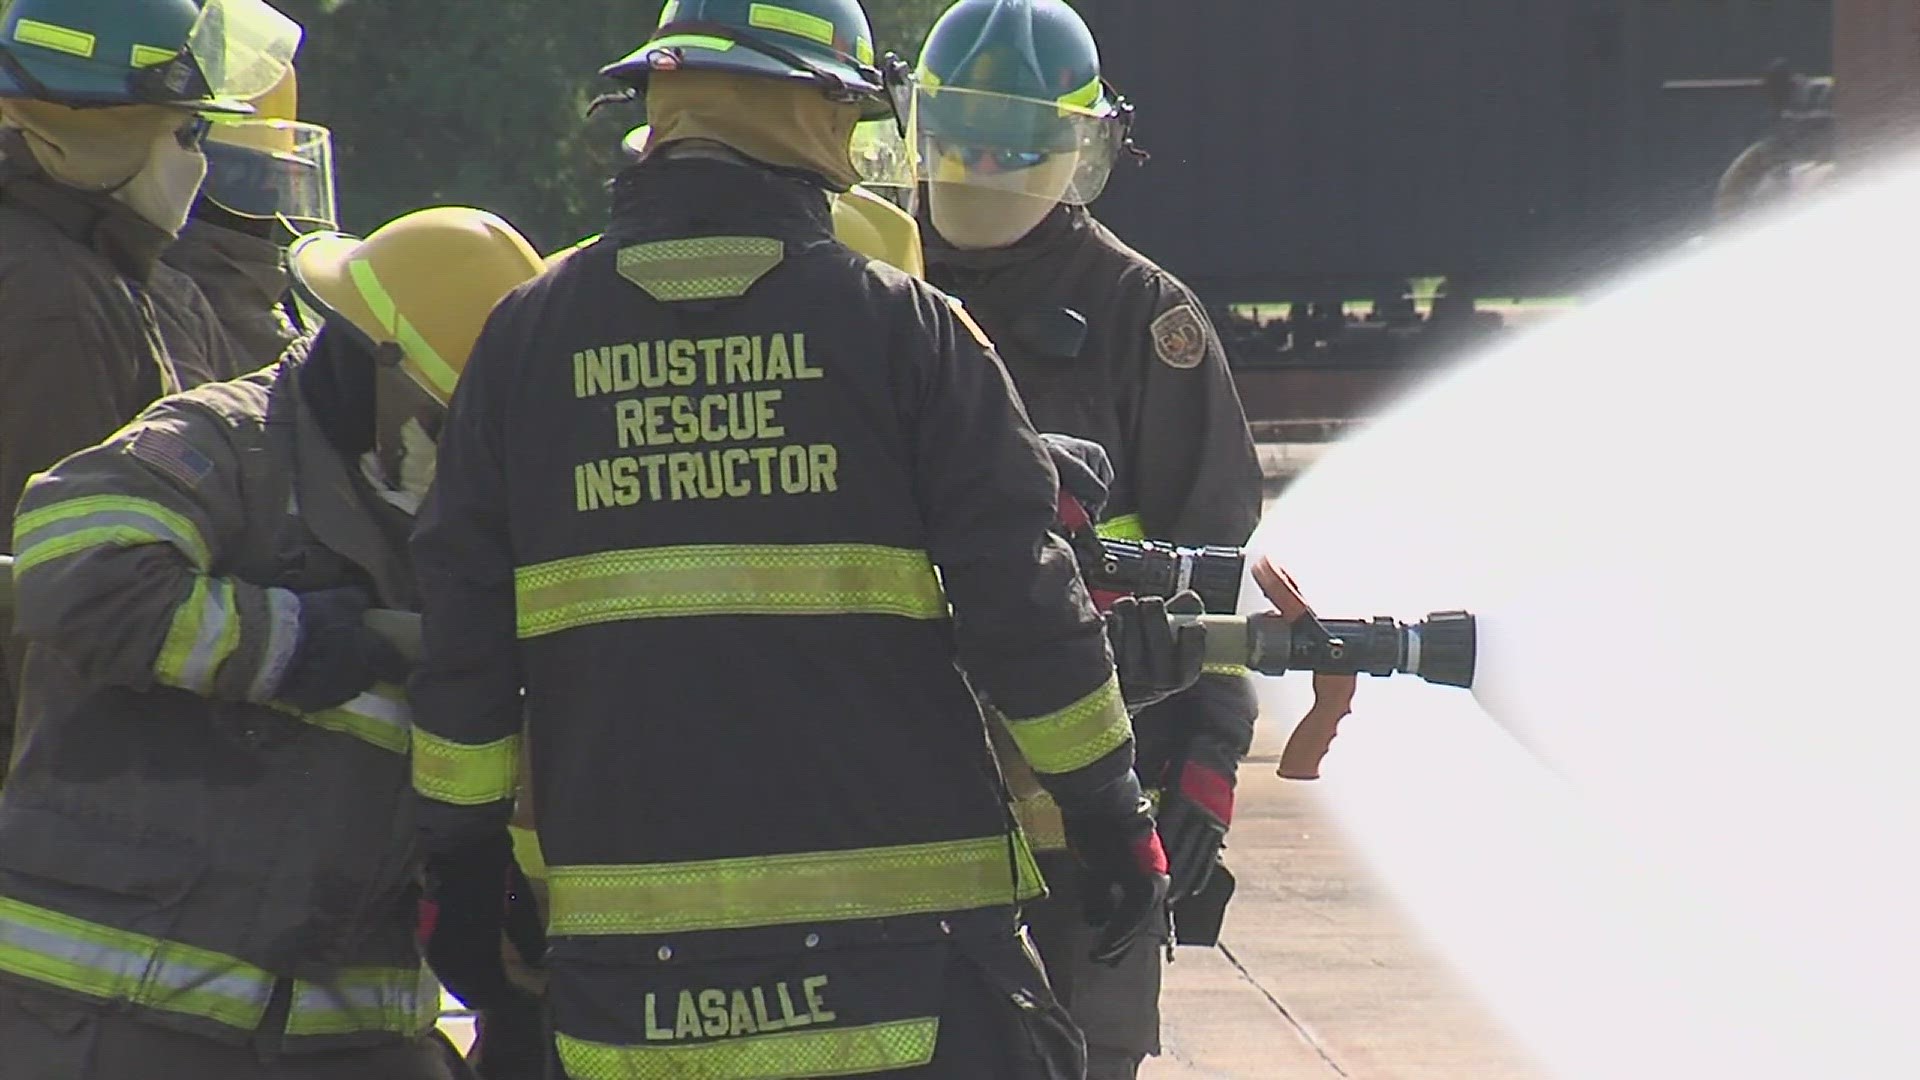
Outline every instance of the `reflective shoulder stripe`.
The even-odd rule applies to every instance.
[[[1040,874],[1023,837],[1018,834],[925,844],[662,864],[549,866],[550,932],[561,936],[646,935],[869,919],[969,910],[1012,904],[1041,894]]]
[[[679,546],[600,553],[518,568],[515,572],[518,635],[529,638],[602,623],[655,618],[734,615],[813,616],[868,614],[927,620],[946,618],[947,603],[926,552],[866,545],[841,544],[788,546],[760,545]]]
[[[412,783],[415,791],[433,801],[463,806],[482,805],[511,798],[515,791],[520,739],[518,734],[484,745],[463,744],[436,736],[416,726],[412,730]]]
[[[732,298],[741,296],[784,260],[784,243],[771,237],[715,236],[650,242],[619,249],[616,265],[620,275],[659,302],[666,303]]]
[[[335,708],[301,716],[304,721],[317,727],[348,735],[395,754],[405,754],[409,747],[412,727],[411,716],[404,690],[395,686],[382,684]]]
[[[1138,513],[1119,516],[1097,524],[1096,532],[1101,538],[1128,541],[1142,541],[1147,539],[1142,518]]]
[[[286,1031],[290,1037],[340,1035],[377,1031],[388,1031],[410,1036],[423,1035],[436,1021],[440,1004],[440,985],[425,964],[409,967],[380,967],[348,969],[327,983],[295,981]]]
[[[188,557],[195,567],[205,572],[212,562],[208,546],[192,520],[151,500],[119,495],[95,495],[60,501],[17,516],[13,529],[16,577],[22,576],[33,567],[94,546],[128,547],[152,543],[171,544]]]
[[[1126,743],[1132,736],[1131,723],[1116,679],[1110,677],[1101,687],[1063,709],[1034,718],[1007,718],[1007,729],[1034,771],[1044,774],[1068,773],[1092,764]]]
[[[162,684],[204,695],[211,693],[220,669],[238,648],[240,633],[240,617],[232,584],[224,578],[196,576],[191,592],[176,608],[172,622],[155,662],[154,676]]]
[[[796,1076],[840,1076],[923,1067],[931,1061],[938,1041],[939,1018],[926,1017],[857,1026],[746,1036],[705,1043],[621,1046],[592,1042],[556,1032],[556,1047],[567,1074],[580,1080],[675,1080],[690,1077],[769,1078]]]
[[[0,970],[91,998],[119,1002],[209,1019],[249,1032],[258,1026],[265,1014],[274,979],[267,972],[221,954],[89,922],[7,898],[0,898]]]

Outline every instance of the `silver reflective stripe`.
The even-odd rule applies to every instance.
[[[341,708],[376,722],[396,732],[404,744],[411,731],[410,712],[405,702],[370,691],[361,694],[345,703]]]
[[[33,546],[91,530],[122,528],[150,536],[154,542],[172,544],[203,570],[206,559],[206,548],[198,536],[184,534],[156,516],[131,510],[103,510],[78,516],[58,519],[33,529],[17,539],[18,550],[24,554]]]
[[[258,669],[248,691],[247,700],[257,703],[264,703],[272,698],[298,643],[298,632],[300,605],[296,594],[282,588],[270,588],[265,591],[269,622],[267,637]]]
[[[0,970],[88,996],[203,1017],[251,1031],[264,1015],[271,990],[271,978],[263,971],[210,952],[89,923],[10,900],[0,899]]]
[[[230,655],[238,634],[233,622],[240,617],[233,603],[233,586],[223,578],[203,578],[202,601],[197,623],[197,633],[176,675],[179,687],[205,695],[212,690],[220,666]]]
[[[436,1019],[440,1001],[440,986],[423,964],[419,969],[365,969],[344,971],[338,980],[328,984],[295,981],[287,1030],[288,1036],[315,1036],[382,1030],[413,1034],[425,1031]]]

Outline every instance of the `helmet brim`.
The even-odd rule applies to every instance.
[[[697,34],[665,34],[600,70],[599,74],[644,93],[652,73],[690,70],[732,73],[749,77],[781,79],[818,87],[820,71],[836,77],[850,90],[865,96],[861,104],[862,120],[888,118],[894,114],[884,88],[876,84],[858,68],[841,60],[807,58],[819,71],[808,70],[723,38]]]

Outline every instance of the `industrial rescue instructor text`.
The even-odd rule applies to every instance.
[[[838,451],[833,444],[789,442],[778,412],[785,393],[779,384],[822,379],[825,372],[808,362],[805,334],[774,334],[611,344],[576,352],[573,357],[574,393],[579,399],[628,394],[614,402],[612,435],[619,450],[638,452],[598,459],[574,467],[576,509],[582,512],[654,502],[824,493],[837,490]],[[676,389],[695,392],[650,394],[633,392]]]

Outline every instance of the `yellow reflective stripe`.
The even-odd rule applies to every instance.
[[[784,242],[770,237],[717,236],[652,242],[620,248],[616,262],[617,273],[663,303],[732,298],[740,296],[784,260]]]
[[[23,44],[33,45],[85,59],[93,58],[97,39],[95,35],[81,30],[41,21],[22,18],[15,24],[14,39]]]
[[[677,15],[679,6],[679,0],[668,0],[663,8],[657,25],[663,27],[669,25]]]
[[[132,45],[130,56],[131,66],[138,68],[150,67],[169,61],[177,54],[177,50],[169,50],[164,48],[139,44]]]
[[[1064,820],[1053,797],[1043,791],[1016,799],[1013,804],[1013,812],[1019,825],[1036,851],[1058,851],[1067,849]]]
[[[405,754],[410,745],[411,719],[404,689],[387,684],[381,684],[335,708],[301,715],[302,720],[317,727],[351,736],[392,753]]]
[[[412,967],[373,967],[344,969],[329,983],[294,982],[286,1031],[287,1036],[302,1037],[352,1034],[384,1030],[414,1037],[425,1033],[437,1020],[440,1003],[440,985],[425,964]]]
[[[779,31],[803,37],[830,48],[835,45],[835,28],[830,20],[813,14],[766,3],[752,3],[749,8],[749,25],[754,28]]]
[[[1203,674],[1208,675],[1227,677],[1246,677],[1252,674],[1251,669],[1245,665],[1209,662],[1203,664],[1202,670]]]
[[[211,693],[219,671],[239,646],[241,619],[231,581],[197,575],[189,595],[178,605],[154,665],[154,677],[163,684],[204,695]]]
[[[510,798],[514,795],[520,740],[518,733],[488,744],[471,745],[440,738],[415,726],[412,731],[412,780],[415,791],[434,801],[463,806],[481,805]]]
[[[349,274],[359,293],[383,328],[392,335],[421,379],[444,403],[451,398],[458,380],[458,373],[399,311],[397,305],[380,281],[371,264],[365,259],[353,259],[348,264]]]
[[[724,1077],[733,1080],[771,1080],[799,1076],[840,1076],[923,1067],[931,1061],[938,1040],[939,1018],[925,1017],[857,1026],[748,1036],[703,1043],[622,1046],[587,1041],[556,1032],[556,1046],[567,1075],[575,1080],[678,1080],[689,1077]]]
[[[1040,894],[1040,879],[1023,836],[1016,834],[926,844],[645,865],[549,866],[550,932],[561,936],[640,935],[738,929],[816,922],[856,920],[959,911],[1012,904]]]
[[[600,553],[518,568],[515,572],[518,635],[525,639],[601,623],[656,618],[741,615],[812,616],[868,614],[927,620],[946,618],[947,604],[926,552],[858,544],[824,545],[693,545]]]
[[[1136,542],[1145,540],[1146,536],[1143,520],[1139,514],[1135,513],[1112,518],[1096,525],[1096,532],[1101,538]]]
[[[1132,737],[1131,725],[1116,678],[1109,678],[1100,688],[1062,709],[1039,717],[1007,719],[1006,727],[1034,771],[1045,774],[1060,774],[1086,767],[1122,746]]]
[[[873,65],[875,58],[875,50],[873,44],[864,37],[857,37],[855,44],[855,57],[863,64]]]
[[[647,49],[684,48],[698,48],[721,52],[731,51],[735,43],[729,39],[706,35],[690,34],[675,34],[658,38],[648,44]]]
[[[1080,109],[1090,109],[1099,102],[1102,92],[1101,79],[1096,75],[1092,81],[1080,88],[1056,99],[1057,103],[1063,106]]]
[[[274,978],[265,971],[219,953],[98,924],[0,896],[0,971],[92,998],[210,1019],[246,1031],[254,1030],[265,1014]]]
[[[546,881],[548,870],[536,830],[510,825],[509,831],[515,859],[522,872],[530,879],[537,881]]]
[[[17,516],[13,529],[16,579],[33,567],[94,546],[136,546],[149,543],[167,543],[177,548],[199,569],[205,571],[211,564],[210,550],[195,524],[185,516],[151,500],[121,495],[91,495],[57,502]]]

